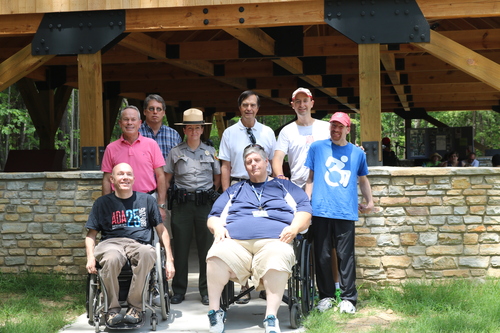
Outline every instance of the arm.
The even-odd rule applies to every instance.
[[[166,189],[165,174],[163,170],[163,167],[159,167],[154,170],[156,176],[157,188],[157,203],[160,204],[165,204],[166,202]],[[166,219],[166,210],[164,209],[160,209],[160,213],[163,221]]]
[[[225,191],[230,185],[231,163],[230,161],[222,160],[221,160],[221,180],[222,190]]]
[[[309,175],[305,185],[305,191],[309,198],[310,201],[312,197],[313,183],[314,175],[314,171],[310,170],[309,173]]]
[[[305,230],[309,227],[312,215],[307,212],[296,212],[293,219],[291,224],[283,229],[279,237],[281,242],[291,243],[297,235],[299,233]]]
[[[96,261],[94,255],[94,251],[96,236],[98,232],[96,230],[90,229],[89,229],[85,239],[85,243],[87,259],[86,270],[87,268],[88,273],[93,274],[97,274],[96,263]]]
[[[175,274],[174,261],[171,249],[170,242],[170,236],[168,232],[163,223],[159,223],[155,228],[159,238],[161,241],[165,250],[166,260],[165,268],[166,272],[166,279],[172,279]]]
[[[207,226],[212,234],[214,234],[214,243],[217,243],[225,238],[231,238],[227,230],[224,226],[224,222],[222,221],[220,217],[215,216],[211,216],[207,221]]]
[[[219,187],[220,189],[221,183],[221,175],[219,174],[214,174],[213,177],[213,181],[215,189],[215,191],[218,191]]]
[[[358,208],[361,213],[369,213],[373,210],[374,206],[371,189],[371,187],[368,179],[367,176],[360,176],[358,179],[361,192],[366,204],[360,204],[359,203]]]
[[[105,195],[111,193],[111,183],[110,181],[111,173],[108,172],[104,172],[103,174],[102,187],[102,195]]]
[[[273,177],[275,177],[281,179],[289,179],[283,175],[283,163],[285,155],[284,151],[279,150],[275,150],[273,160],[272,158],[271,165],[272,163]]]

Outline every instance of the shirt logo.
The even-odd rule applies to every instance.
[[[351,170],[343,170],[346,165],[347,161],[349,160],[347,156],[343,155],[340,160],[333,157],[329,156],[325,164],[327,170],[324,176],[325,181],[328,185],[332,187],[336,187],[340,185],[347,188],[351,174]]]

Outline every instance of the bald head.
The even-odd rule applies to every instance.
[[[113,168],[110,179],[111,182],[114,186],[116,194],[119,197],[127,196],[131,195],[132,191],[132,187],[135,179],[132,167],[126,163],[119,163]]]

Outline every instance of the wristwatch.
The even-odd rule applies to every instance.
[[[157,205],[159,208],[166,209],[166,205],[164,204],[159,204]]]

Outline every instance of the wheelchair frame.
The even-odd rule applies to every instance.
[[[312,248],[312,244],[307,239],[306,234],[300,234],[294,239],[293,244],[296,260],[295,264],[292,269],[292,273],[288,281],[288,293],[284,295],[282,301],[287,304],[290,312],[290,321],[292,328],[299,328],[302,324],[304,317],[308,315],[313,308],[316,295],[315,279],[314,274],[314,260]],[[221,296],[220,307],[226,312],[232,304],[255,289],[253,286],[247,289],[243,292],[237,295],[234,294],[234,281],[229,281],[224,288]]]
[[[156,331],[158,320],[156,309],[158,306],[153,305],[153,292],[157,287],[160,298],[161,318],[167,321],[170,309],[170,301],[168,293],[168,282],[166,278],[165,265],[165,251],[157,242],[155,247],[156,253],[156,263],[148,275],[142,293],[143,303],[142,314],[143,316],[141,322],[134,324],[121,323],[115,326],[109,326],[104,320],[109,308],[107,291],[98,274],[88,274],[87,283],[87,297],[86,302],[87,316],[89,324],[95,327],[95,332],[100,332],[100,326],[102,322],[106,327],[114,329],[136,329],[142,327],[146,320],[145,316],[147,308],[151,310],[151,320],[152,330]],[[132,275],[131,269],[126,271],[122,270],[118,278],[120,283],[120,297],[123,291],[126,298]]]

